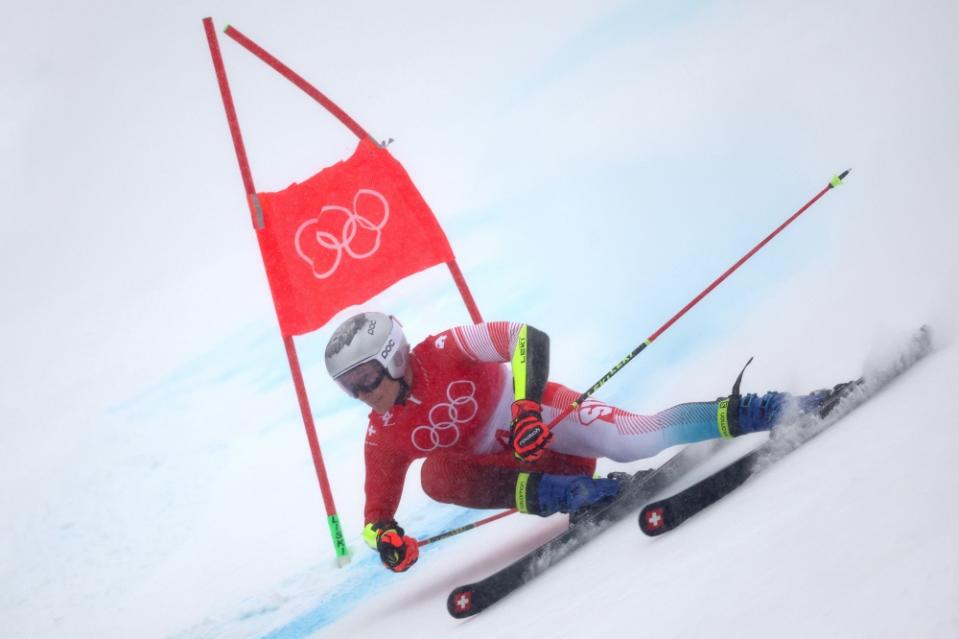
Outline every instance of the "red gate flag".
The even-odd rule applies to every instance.
[[[286,335],[300,335],[319,328],[339,311],[348,306],[361,303],[403,278],[437,264],[452,261],[454,257],[447,239],[432,212],[399,162],[385,149],[368,139],[362,139],[352,157],[325,169],[303,182],[274,193],[260,193],[250,198],[255,227],[282,333]]]

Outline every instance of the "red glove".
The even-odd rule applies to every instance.
[[[543,423],[540,404],[531,400],[522,399],[513,402],[511,407],[512,417],[510,436],[510,443],[516,457],[525,461],[535,461],[541,457],[552,436],[547,426]]]
[[[403,529],[397,525],[395,521],[390,521],[378,530],[376,540],[377,549],[384,565],[393,572],[403,572],[407,570],[417,561],[419,552],[417,539],[405,535]]]

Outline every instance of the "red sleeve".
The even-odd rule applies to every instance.
[[[366,499],[364,513],[365,523],[376,523],[393,519],[401,498],[407,471],[413,460],[399,454],[387,447],[367,441],[365,448],[365,491]]]
[[[516,346],[522,324],[504,321],[496,321],[454,328],[447,332],[452,335],[453,340],[461,352],[473,361],[486,362],[509,362]]]

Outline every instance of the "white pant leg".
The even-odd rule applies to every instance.
[[[716,402],[704,402],[681,404],[651,415],[641,415],[590,398],[553,428],[553,438],[549,447],[554,452],[589,458],[606,458],[623,463],[654,456],[672,446],[717,437],[719,433],[716,424]],[[513,396],[511,376],[506,375],[496,409],[484,428],[484,433],[474,446],[474,452],[482,453],[496,452],[507,449],[498,434],[509,429]],[[579,394],[559,384],[549,382],[542,404],[544,423],[550,423],[577,399]]]
[[[585,401],[582,405],[553,428],[553,439],[549,449],[562,453],[584,457],[606,458],[623,463],[654,456],[667,447],[661,429],[628,429],[617,418],[618,409],[593,399]],[[550,422],[563,411],[552,406],[544,406],[544,421]]]

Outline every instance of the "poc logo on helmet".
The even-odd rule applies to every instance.
[[[393,339],[390,339],[385,346],[381,353],[381,357],[385,359],[387,358],[395,346],[395,343]]]
[[[368,332],[369,335],[374,336],[375,334],[376,324],[376,320],[370,320],[367,332]]]

